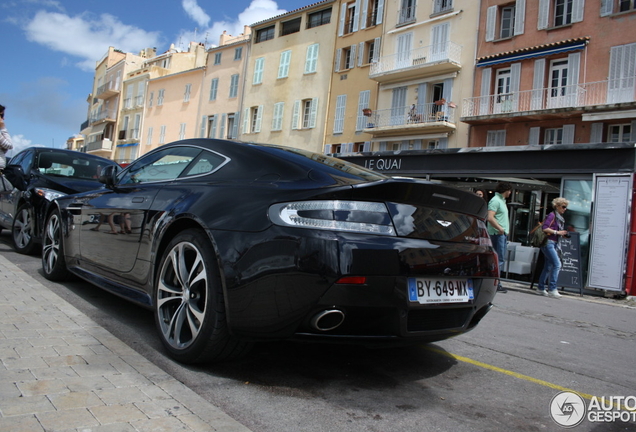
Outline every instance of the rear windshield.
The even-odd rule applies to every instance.
[[[76,154],[71,154],[59,152],[48,152],[39,154],[36,168],[43,174],[51,175],[61,177],[84,179],[98,179],[102,169],[106,166],[111,165],[106,162],[83,156],[81,153]]]

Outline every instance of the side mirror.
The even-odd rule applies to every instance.
[[[26,176],[23,171],[22,167],[19,165],[8,165],[4,170],[4,175],[7,180],[17,189],[21,191],[25,191],[28,185],[28,181]]]
[[[97,180],[102,183],[109,187],[113,187],[116,181],[117,174],[120,170],[120,167],[116,165],[111,165],[102,169],[101,174]]]

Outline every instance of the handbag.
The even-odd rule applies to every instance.
[[[542,227],[545,221],[545,218],[544,221],[539,223],[530,233],[530,244],[534,247],[542,247],[547,244],[548,236],[543,230]]]

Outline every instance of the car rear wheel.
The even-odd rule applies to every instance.
[[[48,280],[57,281],[65,280],[69,275],[66,265],[63,251],[62,232],[62,223],[59,211],[55,210],[49,217],[46,223],[43,234],[42,257],[42,266],[44,275]]]
[[[178,234],[168,245],[159,263],[154,292],[154,308],[156,325],[162,342],[173,358],[184,363],[196,363],[226,360],[238,357],[248,351],[250,344],[235,339],[229,333],[226,317],[220,277],[213,250],[204,232],[194,229],[188,229]]]
[[[24,204],[19,207],[14,218],[12,229],[12,238],[14,247],[17,252],[23,254],[29,254],[33,253],[36,247],[35,234],[35,228],[34,210],[29,204]]]

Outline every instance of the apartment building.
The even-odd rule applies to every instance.
[[[633,29],[636,18],[636,6],[634,1],[607,0],[550,0],[528,1],[487,0],[482,2],[482,7],[476,69],[476,85],[473,97],[464,100],[461,120],[473,126],[469,146],[503,146],[630,142],[636,138],[636,33]]]
[[[468,142],[469,125],[459,122],[458,107],[462,99],[472,95],[474,58],[479,12],[479,2],[472,0],[402,0],[385,3],[384,31],[379,58],[370,65],[369,77],[379,84],[377,108],[370,117],[364,131],[372,135],[374,151],[439,149],[446,148],[465,147]]]
[[[110,46],[108,52],[96,65],[93,87],[92,91],[88,98],[88,120],[82,128],[82,132],[86,137],[85,144],[81,150],[88,153],[94,154],[108,158],[112,158],[113,146],[117,131],[123,82],[124,78],[130,71],[141,67],[146,51],[142,51],[139,55],[123,52]]]
[[[247,62],[251,28],[246,26],[243,34],[233,37],[225,32],[220,36],[219,45],[207,51],[207,64],[203,80],[199,111],[199,132],[197,136],[203,137],[229,139],[237,139],[239,135],[241,104],[243,95]]]
[[[272,143],[319,152],[323,151],[332,76],[335,42],[337,31],[337,3],[333,0],[325,0],[252,25],[252,35],[248,62],[240,132],[240,138],[246,141]]]
[[[369,70],[372,63],[378,59],[382,38],[385,0],[340,0],[338,7],[339,13],[334,64],[327,117],[324,153],[346,153],[370,151],[373,135],[365,131],[370,121],[369,119],[377,103],[378,83],[369,78]]]

